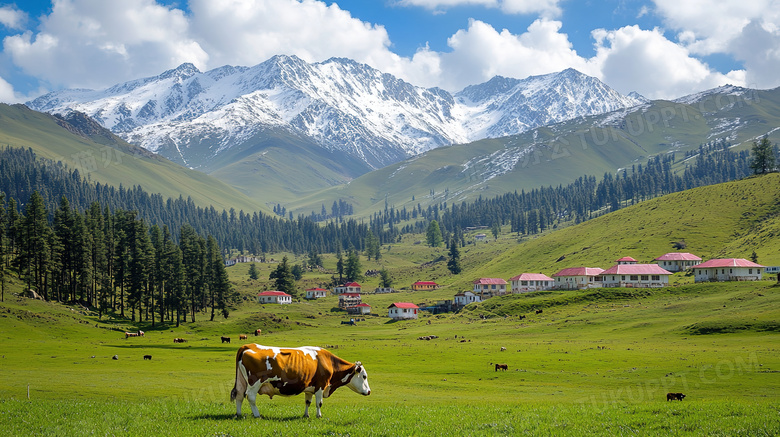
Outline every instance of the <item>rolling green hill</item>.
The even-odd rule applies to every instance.
[[[654,155],[676,152],[677,167],[685,167],[684,153],[696,149],[699,145],[718,138],[730,141],[738,150],[749,148],[753,139],[768,134],[772,142],[780,141],[780,88],[772,90],[742,90],[740,95],[727,89],[690,99],[685,103],[658,100],[632,110],[581,118],[536,129],[520,135],[440,148],[362,176],[346,184],[288,201],[286,209],[302,213],[317,211],[321,203],[327,205],[338,199],[347,199],[355,205],[356,214],[365,215],[384,208],[385,201],[399,209],[405,206],[409,209],[420,203],[423,207],[444,201],[459,202],[480,196],[490,197],[517,190],[569,183],[583,175],[601,176],[635,164],[641,164]]]
[[[106,184],[129,187],[138,185],[150,193],[159,193],[166,197],[191,197],[196,204],[205,207],[212,205],[218,209],[243,209],[247,211],[266,210],[259,201],[236,190],[225,183],[199,172],[187,169],[137,147],[131,145],[98,126],[94,122],[77,114],[67,120],[31,110],[24,106],[0,104],[0,147],[30,148],[40,157],[63,162],[71,168],[79,170],[82,176]]]

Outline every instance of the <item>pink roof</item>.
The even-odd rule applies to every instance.
[[[265,291],[257,294],[259,295],[257,296],[288,296],[292,297],[288,294],[280,291]]]
[[[577,267],[573,267],[564,269],[554,274],[553,277],[574,276],[596,276],[601,274],[604,270],[600,268]]]
[[[495,284],[498,285],[503,284],[507,284],[507,283],[504,279],[500,278],[481,278],[472,282],[475,284],[491,285]]]
[[[510,279],[512,281],[553,281],[553,279],[544,274],[526,273],[521,274]]]
[[[394,307],[399,308],[411,309],[415,309],[419,308],[418,306],[412,303],[404,302],[395,302],[397,303],[392,303],[388,308]]]
[[[694,268],[713,268],[736,267],[744,267],[761,268],[766,267],[758,264],[757,264],[745,259],[737,259],[732,258],[728,259],[712,259],[693,267]]]
[[[359,283],[355,282],[348,282],[350,283],[346,283],[343,287],[361,287],[361,285]]]
[[[668,253],[654,259],[657,261],[701,261],[701,258],[690,253]]]
[[[360,297],[360,294],[358,293],[344,293],[339,296],[354,297]]]
[[[627,257],[623,257],[615,261],[618,262],[634,262],[638,261],[629,256],[625,256]]]
[[[415,285],[439,285],[435,282],[431,281],[418,281],[413,284]]]
[[[656,264],[624,264],[622,265],[616,265],[607,270],[602,272],[602,275],[671,275],[672,273],[662,268]]]

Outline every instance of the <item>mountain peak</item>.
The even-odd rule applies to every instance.
[[[175,68],[164,72],[158,76],[160,79],[177,78],[181,80],[186,79],[202,72],[193,64],[188,62],[182,64]]]

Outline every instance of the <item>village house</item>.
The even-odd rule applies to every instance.
[[[553,275],[555,282],[554,288],[561,290],[573,290],[593,288],[600,288],[602,285],[602,278],[601,274],[604,270],[600,268],[582,267],[573,267],[559,271]]]
[[[475,235],[475,240],[478,241],[485,241],[487,236],[486,234],[482,233]]]
[[[671,272],[676,272],[683,271],[700,264],[702,260],[701,258],[690,253],[667,253],[653,260],[661,267]]]
[[[376,294],[395,293],[397,291],[391,287],[376,287],[374,291],[375,295]]]
[[[292,304],[292,296],[286,293],[279,291],[265,291],[258,294],[258,303],[265,304]]]
[[[353,293],[361,293],[362,288],[360,284],[356,282],[350,282],[340,286],[334,288],[334,294]]]
[[[363,302],[359,293],[344,293],[339,295],[338,307],[342,309],[346,309],[348,307],[357,305]]]
[[[306,295],[305,298],[310,300],[315,299],[323,298],[327,296],[327,290],[320,288],[311,288],[305,290]]]
[[[712,259],[692,267],[695,278],[695,282],[718,281],[748,281],[761,280],[763,266],[745,259],[731,259]]]
[[[428,281],[418,281],[413,283],[411,287],[413,291],[426,291],[435,290],[441,287],[436,282]]]
[[[474,293],[470,291],[464,291],[456,294],[453,299],[453,305],[458,309],[462,308],[471,303],[476,302],[481,302],[482,300],[481,295]]]
[[[669,285],[669,277],[672,273],[655,264],[618,264],[606,270],[601,273],[603,287],[649,288],[665,287]]]
[[[521,293],[553,289],[554,284],[554,280],[546,275],[542,274],[528,273],[524,273],[510,279],[511,289],[511,293]]]
[[[361,303],[356,305],[350,306],[345,309],[348,314],[359,315],[371,314],[371,306],[366,303]]]
[[[406,302],[397,302],[391,304],[388,308],[388,316],[395,320],[414,319],[418,319],[418,313],[419,307],[414,304]]]
[[[481,278],[473,281],[473,292],[480,295],[484,297],[488,293],[491,297],[505,295],[507,291],[506,292],[507,281],[501,278]]]

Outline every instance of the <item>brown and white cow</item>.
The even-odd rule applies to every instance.
[[[231,393],[231,401],[236,400],[237,416],[241,417],[242,398],[246,397],[249,401],[254,417],[261,417],[255,403],[257,394],[268,395],[270,399],[275,395],[290,396],[305,393],[305,406],[304,417],[309,417],[308,412],[313,394],[316,400],[317,418],[322,417],[321,410],[323,398],[328,398],[337,388],[345,386],[362,395],[369,395],[371,391],[367,379],[367,373],[360,361],[351,363],[336,356],[327,350],[317,347],[286,348],[263,346],[256,344],[247,344],[238,349],[236,360],[236,378],[234,387]]]

